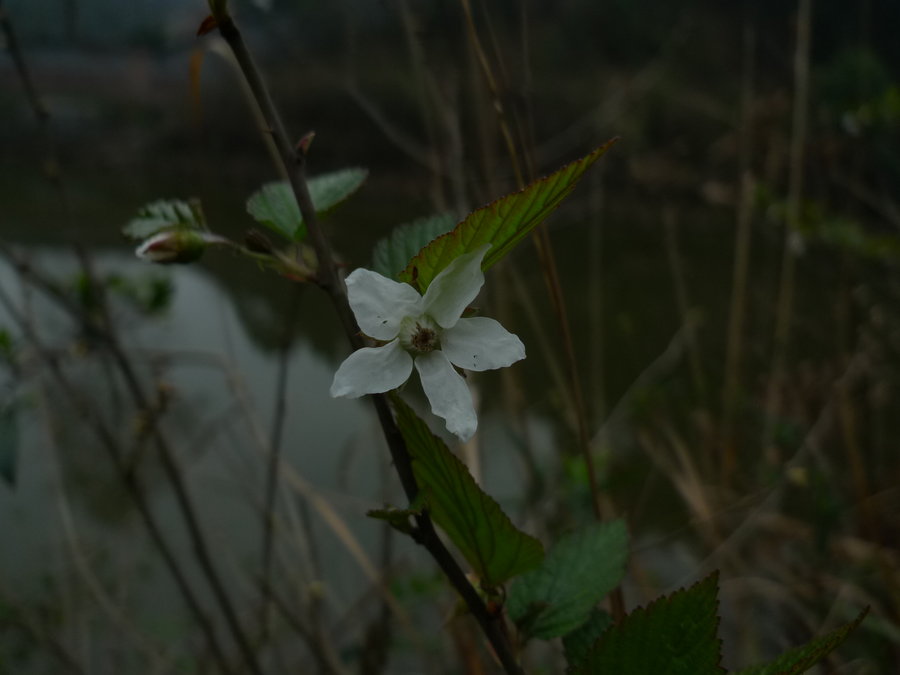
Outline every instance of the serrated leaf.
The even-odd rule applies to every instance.
[[[249,198],[246,204],[246,210],[259,223],[279,233],[292,241],[299,241],[305,237],[306,232],[297,202],[289,183],[281,181],[265,184]]]
[[[198,201],[168,200],[158,200],[141,207],[138,211],[138,215],[123,227],[122,231],[125,236],[137,241],[142,241],[161,231],[173,229],[206,229],[206,224]]]
[[[432,241],[415,256],[398,276],[398,280],[413,284],[423,294],[436,275],[455,258],[476,249],[487,242],[493,245],[484,258],[482,269],[486,270],[505,256],[519,241],[544,220],[570,194],[585,171],[603,155],[615,141],[608,142],[588,155],[565,166],[548,176],[536,180],[520,191],[510,194],[474,211],[448,233]]]
[[[611,625],[612,620],[609,614],[599,609],[594,609],[588,620],[577,629],[565,635],[562,640],[565,652],[565,657],[570,669],[574,671],[583,664],[592,646],[603,632]]]
[[[383,276],[394,279],[406,266],[412,258],[427,244],[439,236],[448,232],[457,223],[456,216],[450,213],[444,213],[423,218],[397,227],[386,237],[380,240],[373,249],[372,269]]]
[[[266,184],[249,198],[246,204],[247,212],[257,221],[293,241],[302,241],[306,235],[306,229],[296,200],[291,185],[283,180]],[[349,168],[311,178],[307,185],[317,214],[326,212],[356,192],[368,176],[368,171],[360,168]]]
[[[717,638],[718,574],[714,573],[690,588],[656,600],[647,607],[636,609],[617,624],[602,634],[590,651],[582,669],[576,672],[592,675],[709,675],[724,673],[724,669],[719,665],[721,641]]]
[[[799,675],[805,672],[826,656],[844,641],[848,636],[861,622],[868,612],[868,607],[853,621],[842,626],[819,638],[815,639],[804,645],[784,653],[771,663],[748,668],[734,673],[734,675]]]
[[[17,406],[13,403],[0,404],[0,477],[10,488],[15,487],[17,475],[18,461],[19,427],[18,423]]]
[[[317,213],[323,213],[328,211],[338,204],[344,201],[359,189],[368,177],[368,170],[361,168],[355,167],[332,172],[311,178],[308,182],[309,190]]]
[[[510,588],[507,603],[507,611],[523,633],[530,637],[549,639],[567,634],[585,623],[597,603],[619,584],[624,573],[627,556],[627,528],[622,520],[607,523],[597,523],[564,536],[549,550],[540,567],[521,576]]]
[[[539,565],[544,554],[541,542],[517,529],[498,504],[478,486],[465,466],[410,408],[398,396],[391,396],[397,415],[397,423],[411,456],[414,475],[433,519],[447,534],[480,578],[482,586],[489,589],[496,588],[511,578]]]

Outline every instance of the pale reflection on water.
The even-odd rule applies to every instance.
[[[171,394],[162,424],[179,460],[217,562],[236,594],[245,594],[258,573],[261,544],[260,504],[276,391],[278,355],[263,352],[251,341],[228,298],[201,268],[153,269],[126,256],[104,255],[95,261],[101,275],[112,271],[135,277],[161,273],[171,275],[175,290],[171,305],[161,316],[143,319],[115,304],[122,337],[137,368],[154,372]],[[0,568],[6,600],[24,604],[67,599],[65,618],[76,622],[97,608],[85,598],[86,568],[138,626],[178,633],[177,626],[191,621],[177,618],[183,608],[169,576],[147,538],[131,499],[123,493],[96,438],[56,387],[39,357],[20,336],[21,355],[28,353],[26,386],[18,386],[18,479],[14,488],[0,487],[0,527],[4,534]],[[317,353],[301,338],[290,351],[283,448],[284,461],[327,499],[336,512],[347,519],[364,548],[375,544],[374,529],[361,513],[380,503],[380,444],[368,408],[361,402],[331,399],[328,394],[334,363]],[[103,418],[126,449],[134,446],[136,415],[109,364],[90,352],[76,354],[79,335],[58,311],[33,290],[23,297],[16,274],[3,264],[0,279],[7,294],[27,300],[44,347],[62,354],[65,372],[91,406],[104,411]],[[317,556],[327,565],[329,599],[339,606],[351,604],[364,585],[358,570],[325,527],[315,525]],[[195,570],[189,544],[171,492],[149,449],[140,469],[154,511],[175,543],[185,569]],[[296,524],[281,522],[281,564],[294,550],[293,573],[312,579],[314,570],[304,569],[306,544],[297,538]],[[32,251],[33,266],[65,281],[77,271],[70,255],[56,251]],[[17,334],[7,313],[1,312],[0,324]]]

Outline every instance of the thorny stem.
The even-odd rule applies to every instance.
[[[273,101],[233,19],[226,15],[217,17],[218,29],[234,55],[268,126],[264,131],[271,135],[285,169],[318,260],[318,285],[329,295],[352,347],[356,349],[363,347],[365,343],[347,299],[346,290],[335,263],[330,245],[317,218],[306,180],[306,151],[292,148]],[[438,564],[480,625],[505,671],[511,675],[520,675],[523,671],[517,662],[504,627],[502,614],[490,612],[452,555],[439,538],[428,515],[424,513],[416,518],[416,541],[425,547]],[[414,501],[418,493],[410,456],[384,395],[371,395],[372,400],[402,486],[410,502]]]

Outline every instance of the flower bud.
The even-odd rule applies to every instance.
[[[208,245],[215,243],[223,243],[228,241],[218,236],[190,229],[177,229],[160,232],[146,240],[135,250],[137,257],[152,262],[164,264],[193,262],[199,258]]]

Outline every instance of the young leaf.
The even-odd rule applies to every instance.
[[[392,396],[397,415],[397,423],[412,457],[413,471],[433,519],[447,534],[479,576],[484,587],[496,588],[509,579],[539,565],[543,556],[543,547],[538,540],[518,530],[496,502],[477,485],[465,466],[447,447],[441,439],[433,435],[424,422],[398,396]]]
[[[137,217],[133,219],[123,227],[122,231],[125,236],[138,241],[146,239],[161,231],[173,229],[206,229],[206,224],[198,201],[166,200],[159,200],[145,205],[139,209]]]
[[[281,234],[292,241],[302,241],[306,235],[306,229],[290,184],[283,181],[267,183],[249,198],[246,204],[247,212],[260,223]],[[315,177],[308,180],[308,186],[313,203],[317,213],[324,213],[349,197],[362,185],[368,174],[367,170],[359,168],[350,168]]]
[[[844,641],[847,637],[861,622],[869,610],[865,609],[855,620],[842,626],[819,638],[814,639],[805,645],[786,652],[770,663],[738,671],[733,675],[798,675],[805,672],[827,655]]]
[[[583,664],[592,646],[604,631],[609,627],[612,622],[611,616],[602,610],[594,609],[586,622],[577,629],[564,636],[562,640],[565,652],[565,657],[570,669],[575,670]]]
[[[457,221],[455,216],[449,212],[419,219],[413,222],[396,227],[389,235],[378,242],[373,250],[372,269],[376,272],[388,278],[394,278],[425,245],[439,236],[448,232]]]
[[[279,233],[291,241],[298,241],[303,239],[306,234],[299,208],[290,185],[286,182],[272,182],[264,185],[247,200],[246,207],[247,212],[260,223]]]
[[[619,583],[624,572],[627,555],[627,531],[623,521],[618,520],[609,523],[595,524],[562,537],[548,552],[540,567],[519,577],[510,588],[507,605],[509,615],[527,636],[547,639],[562,636],[576,629],[587,621],[595,605]]]
[[[538,225],[570,194],[585,171],[607,151],[614,141],[610,141],[588,155],[565,166],[548,176],[538,179],[520,191],[508,195],[473,212],[448,233],[432,241],[419,252],[398,276],[398,280],[414,284],[423,293],[437,274],[455,258],[471,251],[486,243],[494,244],[484,259],[482,268],[486,270],[501,259],[529,232]]]
[[[308,182],[309,190],[317,213],[325,213],[354,194],[362,185],[368,177],[368,170],[361,168],[355,167],[336,171],[311,178]]]
[[[639,608],[601,635],[590,651],[583,666],[578,672],[587,675],[656,675],[712,675],[726,672],[720,665],[720,641],[717,637],[718,616],[717,577],[715,573],[688,589],[678,591],[667,597],[658,599],[645,608]]]

